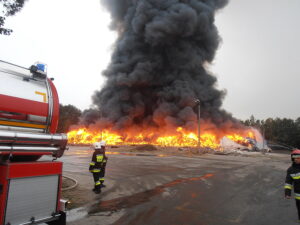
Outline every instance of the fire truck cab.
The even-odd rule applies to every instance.
[[[52,80],[47,77],[46,65],[41,63],[37,63],[29,68],[29,69],[6,62],[0,60],[0,224],[9,225],[19,225],[44,223],[62,225],[66,224],[66,216],[63,210],[64,206],[61,202],[62,172],[63,163],[55,160],[63,155],[65,149],[67,144],[67,136],[64,134],[57,134],[56,131],[58,123],[59,111],[59,101],[57,92]],[[51,156],[44,160],[38,160],[45,155]]]

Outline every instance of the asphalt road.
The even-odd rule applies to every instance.
[[[106,173],[106,181],[107,187],[102,189],[102,193],[98,195],[92,193],[93,184],[92,177],[88,172],[88,166],[92,152],[85,149],[73,149],[66,153],[62,160],[64,164],[64,174],[76,178],[79,183],[78,192],[73,192],[85,204],[82,208],[70,211],[68,215],[68,224],[73,225],[86,224],[145,225],[232,225],[236,224],[249,225],[288,225],[297,224],[296,208],[294,200],[287,200],[283,198],[283,187],[286,169],[290,164],[288,155],[278,154],[269,154],[265,155],[257,154],[246,156],[205,155],[196,157],[172,156],[160,157],[154,153],[134,154],[108,154],[109,158]]]

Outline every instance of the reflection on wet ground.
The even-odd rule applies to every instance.
[[[71,151],[69,150],[64,152],[64,155],[72,155],[70,156],[75,155],[88,155],[92,154],[91,151],[92,150],[83,150],[77,149],[79,150],[71,150]]]
[[[169,155],[159,154],[155,154],[139,153],[134,153],[122,152],[118,152],[106,151],[106,154],[109,155],[118,155],[135,156],[149,156],[162,157],[166,157]],[[91,155],[93,151],[94,150],[80,150],[81,149],[77,150],[67,151],[66,150],[65,155]]]
[[[127,196],[114,199],[106,201],[102,201],[92,206],[90,210],[89,209],[89,214],[93,214],[101,212],[113,211],[117,211],[126,208],[134,207],[135,206],[149,201],[152,197],[162,193],[164,192],[166,188],[172,187],[179,184],[194,181],[196,181],[212,177],[214,175],[212,174],[206,174],[204,175],[199,177],[185,178],[181,179],[177,179],[171,182],[156,187],[156,188],[142,192],[137,193],[130,196]]]
[[[138,153],[133,153],[117,152],[106,152],[107,155],[119,155],[134,156],[151,156],[162,157],[166,157],[169,155],[159,154],[154,154]]]

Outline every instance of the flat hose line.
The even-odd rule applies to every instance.
[[[78,181],[76,179],[63,175],[62,174],[63,177],[69,179],[73,181],[74,183],[72,186],[64,188],[62,188],[62,191],[70,190],[74,188],[78,185]]]

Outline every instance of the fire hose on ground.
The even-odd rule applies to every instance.
[[[76,179],[63,175],[63,177],[70,180],[74,182],[74,184],[72,186],[64,188],[62,188],[62,191],[65,191],[70,190],[74,188],[78,185],[78,181]]]

